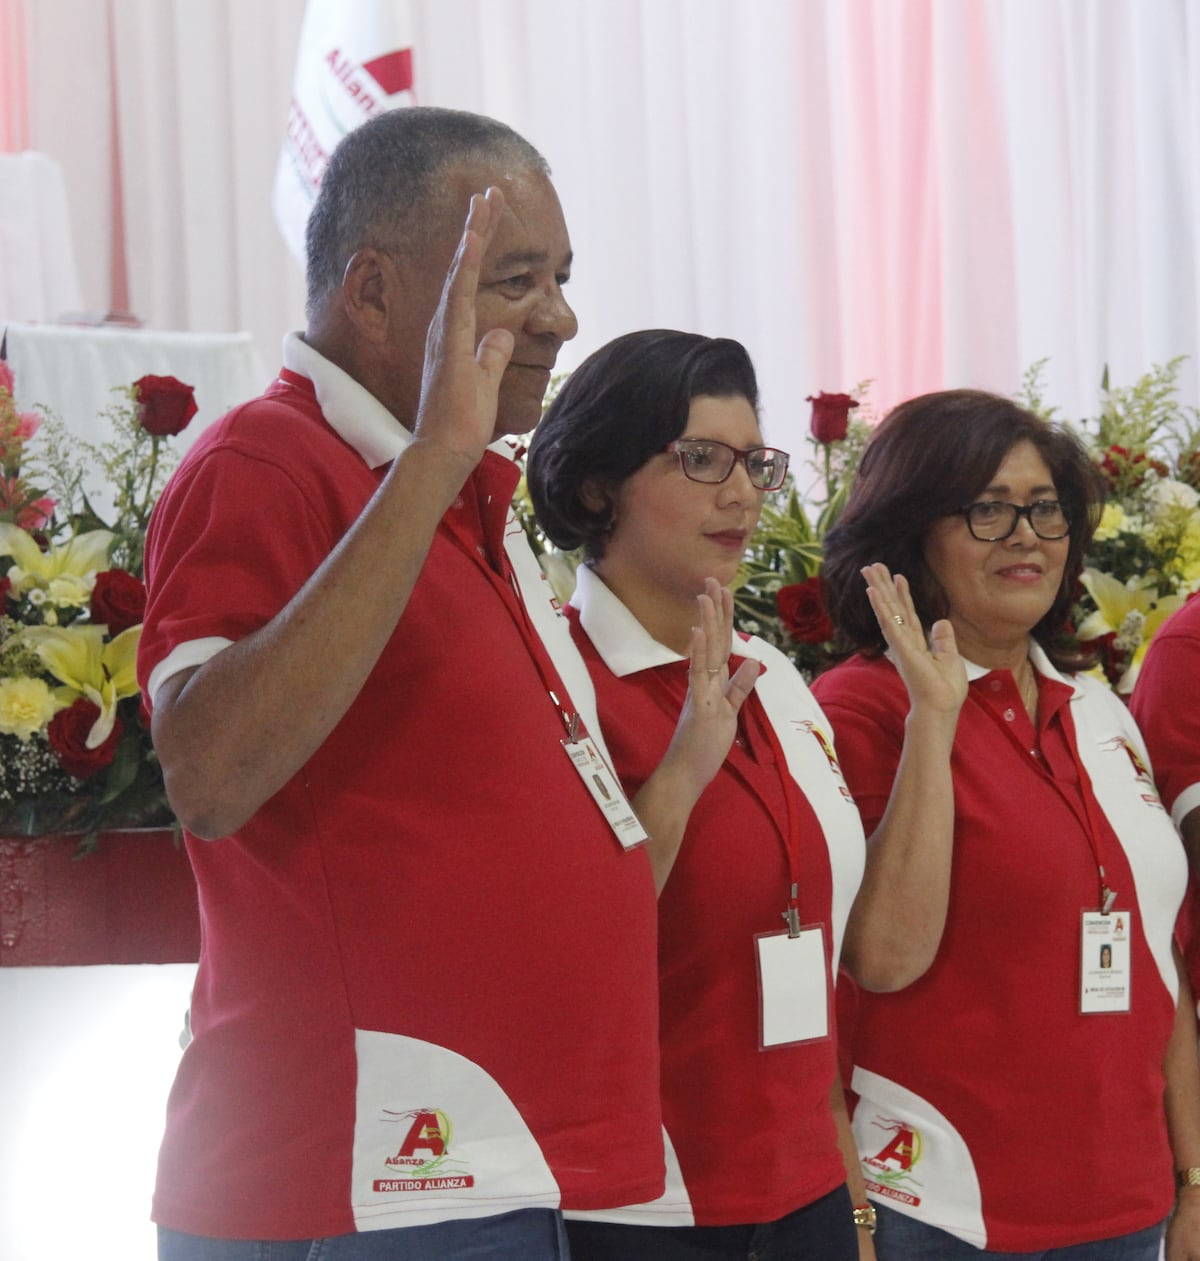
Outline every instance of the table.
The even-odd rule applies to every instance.
[[[40,404],[56,414],[73,432],[92,442],[102,442],[111,436],[99,414],[112,402],[111,389],[128,385],[145,374],[172,375],[194,387],[199,413],[178,439],[178,450],[185,451],[204,427],[234,405],[258,395],[269,381],[248,332],[228,333],[167,332],[119,327],[91,327],[13,322],[4,329],[4,353],[14,374],[14,395],[19,408],[26,411]]]
[[[44,407],[56,415],[73,434],[97,446],[113,437],[111,427],[102,413],[114,402],[113,387],[128,386],[145,374],[171,375],[194,387],[198,412],[187,428],[170,443],[182,455],[206,427],[232,406],[258,395],[270,381],[249,333],[190,333],[140,329],[49,324],[9,323],[3,332],[3,353],[14,375],[14,398],[21,411]],[[102,515],[111,505],[101,492],[95,505]]]

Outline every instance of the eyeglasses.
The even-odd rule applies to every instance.
[[[981,501],[963,507],[959,511],[966,519],[971,535],[978,541],[1001,541],[1013,535],[1022,516],[1028,521],[1034,533],[1041,539],[1049,541],[1062,539],[1069,533],[1070,523],[1061,501],[1047,498],[1023,506],[1001,501]]]
[[[790,457],[785,451],[768,447],[758,447],[742,450],[716,440],[693,438],[681,438],[670,443],[665,450],[678,456],[681,470],[689,480],[706,484],[720,484],[729,478],[739,460],[744,464],[750,481],[755,488],[764,491],[773,491],[782,487],[787,475]]]

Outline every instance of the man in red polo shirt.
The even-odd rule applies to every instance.
[[[1200,682],[1200,596],[1193,596],[1161,626],[1150,643],[1129,703],[1131,711],[1143,733],[1150,757],[1154,781],[1183,839],[1193,877],[1183,919],[1189,975],[1194,992],[1200,992],[1200,907],[1195,879],[1200,871],[1200,709],[1195,700]]]
[[[650,1200],[664,1187],[656,1041],[655,898],[645,853],[625,851],[631,825],[614,782],[607,801],[590,787],[601,741],[588,674],[509,506],[518,475],[503,437],[533,428],[560,347],[577,329],[562,290],[571,269],[571,245],[544,159],[506,126],[456,111],[411,109],[387,112],[346,137],[332,157],[308,229],[308,329],[285,340],[283,370],[262,397],[235,409],[196,443],[157,506],[147,545],[149,603],[138,665],[167,782],[197,876],[204,932],[188,1045],[171,1095],[153,1210],[167,1261],[246,1257],[307,1258],[316,1239],[322,1258],[565,1257],[559,1212]]]

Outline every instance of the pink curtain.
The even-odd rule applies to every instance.
[[[24,0],[0,0],[0,152],[17,153],[29,148],[29,112]]]
[[[1068,417],[1095,415],[1104,365],[1118,385],[1200,343],[1200,7],[1191,0],[903,0],[760,0],[742,6],[711,0],[413,0],[420,102],[489,112],[515,125],[548,155],[567,214],[577,258],[571,293],[583,330],[559,361],[568,369],[604,340],[637,326],[673,326],[742,339],[758,366],[771,439],[800,449],[810,394],[872,381],[868,401],[879,410],[914,392],[957,384],[1015,392],[1028,365],[1047,358],[1046,399]],[[24,7],[29,142],[64,164],[86,305],[104,308],[120,301],[118,244],[126,243],[129,305],[155,328],[253,332],[262,359],[274,364],[282,333],[303,323],[303,281],[273,221],[270,191],[286,126],[304,0],[105,0],[40,0]],[[0,32],[9,58],[18,0],[0,0]],[[1200,401],[1196,358],[1181,370],[1185,402]],[[21,77],[5,72],[0,97],[10,100]]]

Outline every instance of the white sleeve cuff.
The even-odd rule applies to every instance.
[[[168,679],[185,670],[202,665],[234,642],[224,637],[209,637],[183,643],[177,646],[151,670],[146,691],[152,706],[160,688]]]

